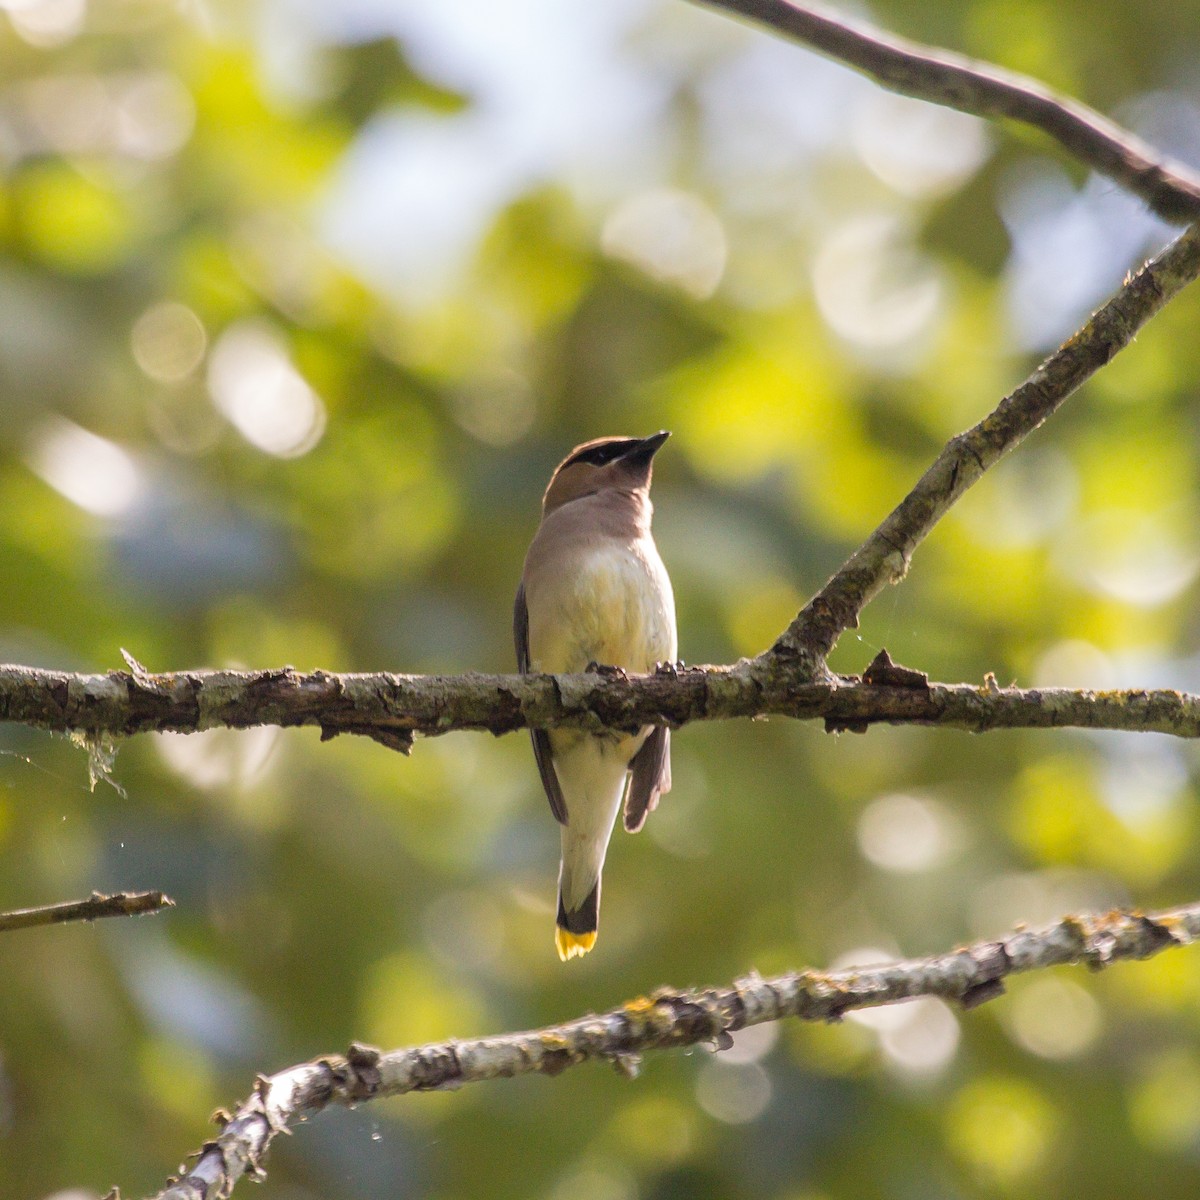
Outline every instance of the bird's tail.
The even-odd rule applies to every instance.
[[[559,892],[555,936],[556,949],[560,958],[564,962],[574,957],[586,954],[593,948],[597,936],[600,893],[600,881],[598,877],[596,883],[578,908],[568,912],[565,906],[561,884]]]

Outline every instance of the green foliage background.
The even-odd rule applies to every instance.
[[[984,130],[971,166],[937,183],[922,163],[964,124],[903,137],[915,110],[882,108],[870,85],[830,83],[841,70],[686,5],[634,3],[613,52],[660,95],[628,140],[645,170],[581,189],[565,167],[496,200],[465,262],[422,298],[334,250],[327,213],[348,155],[389,114],[469,116],[480,99],[401,38],[312,36],[300,61],[279,63],[304,5],[172,5],[160,0],[56,1],[0,13],[0,660],[82,670],[119,667],[122,646],[153,670],[230,665],[409,671],[509,670],[509,605],[546,476],[568,447],[592,435],[674,430],[655,478],[658,541],[676,584],[684,659],[723,663],[759,651],[905,490],[945,439],[983,414],[1069,329],[1037,296],[1079,282],[1082,313],[1169,233],[1019,128]],[[1155,738],[898,730],[833,738],[810,726],[775,722],[690,726],[676,736],[675,789],[640,838],[614,837],[597,952],[564,968],[552,953],[556,836],[524,737],[446,736],[404,759],[370,742],[272,730],[122,744],[110,780],[88,789],[88,755],[62,738],[0,728],[0,906],[11,908],[122,888],[165,888],[179,907],[155,919],[13,934],[0,941],[0,1193],[38,1198],[71,1188],[151,1193],[208,1134],[207,1116],[268,1072],[360,1040],[389,1047],[532,1026],[615,1004],[666,981],[679,986],[887,954],[921,954],[1095,904],[1166,905],[1200,897],[1195,750]],[[1200,1183],[1200,956],[1187,951],[1091,977],[1078,970],[1013,983],[1010,995],[968,1016],[919,1005],[879,1021],[744,1036],[732,1053],[655,1056],[635,1083],[598,1067],[329,1113],[275,1147],[266,1186],[271,1197],[543,1197],[604,1200],[740,1197],[1194,1196]],[[1192,292],[958,507],[835,655],[838,669],[859,670],[884,643],[897,660],[945,679],[1195,687],[1200,293]],[[872,14],[884,26],[1033,73],[1200,161],[1200,4],[1064,0],[879,1]],[[234,421],[283,378],[284,414],[325,412],[306,444],[264,451]],[[648,235],[622,241],[620,205],[664,185],[683,250]],[[714,126],[713,81],[755,53],[742,92],[734,131]],[[768,65],[801,82],[786,113],[752,107]],[[460,9],[508,54],[505,3]],[[220,354],[255,385],[220,407]],[[521,52],[552,62],[563,30],[550,22]],[[1021,264],[1046,267],[1033,293],[1015,290]],[[254,376],[234,334],[269,363]]]

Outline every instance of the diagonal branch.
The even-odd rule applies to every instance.
[[[903,578],[916,547],[971,484],[1058,408],[1067,397],[1130,342],[1152,315],[1200,273],[1199,224],[1188,230],[1148,263],[982,422],[951,440],[916,485],[762,656],[730,667],[671,672],[632,681],[594,676],[436,676],[299,674],[293,671],[150,673],[130,658],[131,671],[87,676],[0,666],[0,720],[99,736],[154,730],[194,731],[219,726],[318,725],[324,736],[358,732],[406,752],[415,735],[479,728],[501,733],[524,726],[628,727],[779,713],[801,718],[824,718],[833,728],[861,728],[875,721],[928,722],[963,728],[1074,725],[1091,728],[1152,729],[1194,737],[1194,699],[1174,693],[1052,693],[933,685],[920,697],[830,676],[824,661],[843,631],[856,625],[863,606],[889,582]],[[763,20],[800,36],[822,37],[845,52],[877,53],[911,71],[927,59],[902,43],[875,38],[780,0],[702,0]],[[935,57],[952,81],[979,71],[948,56]]]
[[[976,732],[1000,728],[1082,728],[1164,733],[1187,738],[1200,737],[1200,696],[1171,690],[1089,690],[1000,688],[990,676],[982,685],[931,683],[918,672],[897,668],[882,654],[862,678],[840,677],[812,683],[797,660],[769,654],[728,667],[690,667],[631,677],[618,674],[422,676],[383,674],[300,673],[290,670],[157,673],[114,671],[104,675],[83,675],[0,665],[0,721],[16,721],[57,732],[81,731],[91,738],[127,736],[146,731],[196,732],[216,727],[317,726],[325,738],[350,733],[373,737],[391,747],[408,751],[415,735],[433,736],[454,730],[486,731],[498,735],[524,728],[632,729],[654,723],[677,727],[694,721],[775,716],[824,721],[828,729],[861,731],[876,723],[934,725]]]
[[[600,676],[439,676],[302,674],[292,671],[151,673],[129,658],[130,672],[82,675],[0,666],[0,719],[100,738],[151,730],[195,731],[220,726],[317,725],[325,737],[358,732],[407,753],[415,735],[474,729],[502,733],[522,727],[634,728],[650,722],[676,726],[693,720],[778,714],[825,720],[830,728],[860,729],[878,721],[931,723],[966,729],[1063,726],[1157,731],[1196,737],[1195,698],[1173,692],[1088,693],[929,685],[914,690],[892,679],[861,681],[830,676],[824,661],[843,631],[856,625],[861,608],[888,582],[903,578],[916,547],[971,484],[1059,407],[1068,396],[1132,340],[1144,323],[1200,272],[1200,231],[1197,224],[1150,261],[981,423],[952,439],[911,491],[785,630],[770,651],[735,666],[671,671],[634,680]],[[709,0],[713,3],[769,22],[788,13],[787,31],[825,38],[831,46],[872,50],[911,69],[926,60],[906,45],[873,37],[779,0]],[[978,70],[946,57],[947,79]]]
[[[217,1137],[202,1148],[187,1175],[171,1183],[155,1200],[203,1200],[207,1197],[228,1197],[242,1175],[263,1176],[262,1160],[275,1135],[333,1103],[347,1105],[414,1092],[456,1088],[466,1083],[538,1073],[552,1076],[587,1061],[609,1061],[625,1074],[636,1074],[642,1052],[707,1043],[723,1049],[738,1029],[791,1017],[812,1021],[836,1021],[846,1012],[930,995],[971,1008],[1002,994],[1006,976],[1080,961],[1097,970],[1119,959],[1145,959],[1167,948],[1188,945],[1200,935],[1200,902],[1163,913],[1114,912],[1066,917],[1057,924],[1037,930],[1019,929],[1002,940],[975,944],[941,956],[827,973],[804,971],[766,979],[754,976],[725,988],[684,991],[664,988],[604,1013],[533,1031],[435,1044],[383,1053],[370,1047],[353,1046],[347,1055],[324,1058],[259,1079],[253,1095],[223,1120]]]
[[[218,726],[318,724],[326,736],[359,732],[406,751],[415,733],[435,734],[457,729],[486,729],[498,734],[525,726],[635,727],[652,721],[676,726],[695,719],[781,714],[837,720],[846,702],[860,700],[863,706],[846,726],[880,720],[936,721],[975,729],[1000,724],[1078,724],[1126,729],[1130,706],[1077,696],[1069,707],[1076,716],[1061,720],[987,720],[985,706],[1006,703],[990,691],[981,717],[966,719],[953,706],[935,716],[927,706],[915,715],[903,705],[872,706],[878,695],[853,691],[854,683],[829,679],[824,660],[844,630],[855,626],[862,608],[888,582],[902,578],[917,546],[972,483],[1048,417],[1086,380],[1132,340],[1144,323],[1200,272],[1200,224],[1189,229],[1147,264],[982,422],[951,440],[913,489],[800,613],[767,654],[732,667],[664,673],[633,682],[608,676],[439,676],[299,674],[293,671],[150,673],[135,662],[131,671],[86,676],[15,666],[0,667],[0,719],[56,730],[120,736],[147,730],[193,731]],[[1184,733],[1191,699],[1167,692],[1162,703],[1177,733]],[[1031,714],[1039,705],[1026,694],[1017,705]],[[1119,724],[1106,726],[1103,713],[1119,710]]]
[[[134,893],[119,893],[111,895],[95,893],[86,900],[61,903],[0,913],[0,932],[46,925],[73,922],[88,922],[105,917],[134,916],[157,912],[164,908],[174,907],[174,901],[161,891]]]
[[[1164,219],[1180,223],[1200,218],[1200,177],[1179,163],[1162,156],[1146,143],[1089,107],[1057,93],[1039,81],[948,51],[929,47],[859,25],[789,0],[694,0],[699,4],[747,18],[861,71],[889,90],[983,117],[1016,119],[1046,133],[1082,162],[1126,187]]]
[[[914,550],[953,504],[987,470],[1055,412],[1069,396],[1132,341],[1141,327],[1187,284],[1200,275],[1200,223],[1187,230],[1150,261],[1011,394],[977,425],[952,439],[906,497],[798,615],[773,648],[777,653],[796,654],[818,670],[844,630],[855,627],[861,609],[889,582],[897,582],[906,572]]]

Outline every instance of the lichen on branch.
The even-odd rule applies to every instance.
[[[265,725],[318,727],[324,737],[357,733],[406,751],[416,735],[434,736],[456,729],[502,734],[527,727],[634,728],[655,722],[676,728],[691,722],[777,716],[824,722],[828,730],[864,731],[874,724],[921,724],[978,732],[1001,728],[1082,728],[1164,733],[1187,738],[1200,737],[1200,697],[1179,691],[1131,689],[1104,691],[1000,687],[990,678],[977,685],[937,683],[887,662],[891,670],[811,681],[800,662],[770,653],[729,667],[672,668],[644,676],[603,673],[568,676],[467,674],[460,676],[306,673],[290,670],[189,672],[142,676],[123,671],[87,676],[16,666],[0,666],[0,719],[60,732],[84,730],[92,737],[122,737],[144,732],[196,732],[215,727],[242,728]]]
[[[936,997],[969,1009],[1001,995],[1008,975],[1078,962],[1097,970],[1121,959],[1144,959],[1167,949],[1191,944],[1200,934],[1200,902],[1162,913],[1115,912],[1070,916],[1042,929],[1019,928],[1000,940],[982,942],[928,958],[850,968],[835,972],[800,971],[765,979],[755,975],[721,988],[682,990],[663,988],[609,1011],[532,1031],[445,1042],[386,1052],[355,1044],[346,1055],[332,1055],[259,1079],[250,1098],[219,1116],[220,1132],[196,1154],[187,1174],[169,1184],[154,1200],[201,1200],[229,1196],[240,1177],[264,1175],[264,1157],[275,1135],[332,1104],[349,1105],[416,1092],[455,1088],[470,1083],[529,1074],[554,1075],[592,1060],[609,1063],[626,1075],[637,1074],[644,1053],[705,1043],[717,1051],[731,1045],[731,1035],[744,1028],[791,1017],[816,1022],[838,1021],[848,1011],[892,1004],[922,996]]]

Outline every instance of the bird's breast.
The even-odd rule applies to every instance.
[[[636,673],[649,672],[658,663],[676,658],[674,605],[670,582],[652,542],[647,539],[628,546],[605,541],[564,557],[553,577],[537,581],[536,593],[528,597],[530,617],[530,653],[533,669],[553,673],[582,671],[590,663],[619,666]]]

